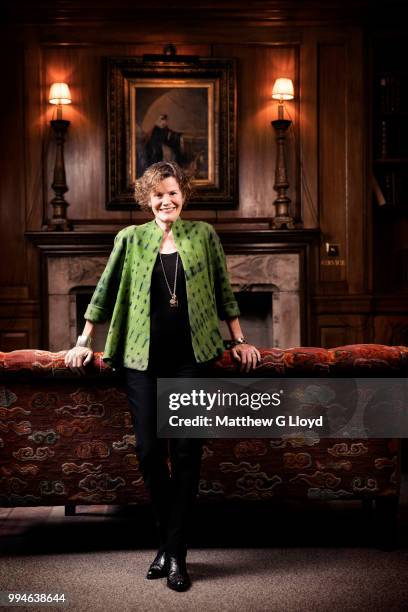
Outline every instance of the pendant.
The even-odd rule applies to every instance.
[[[178,305],[178,301],[176,295],[177,294],[173,294],[169,302],[171,307],[177,307]]]

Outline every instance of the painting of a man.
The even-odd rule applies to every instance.
[[[174,161],[181,165],[184,163],[183,148],[183,138],[181,133],[173,130],[169,127],[167,114],[161,114],[153,128],[146,136],[144,145],[146,164],[148,166],[160,161]]]
[[[183,83],[169,87],[168,82],[158,80],[153,82],[135,82],[133,90],[132,114],[134,123],[133,151],[135,156],[134,180],[141,176],[150,165],[162,161],[174,161],[190,174],[196,182],[211,184],[215,182],[215,172],[216,166],[214,140],[214,120],[209,120],[214,95],[211,83],[193,86]]]

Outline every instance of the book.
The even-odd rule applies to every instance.
[[[382,190],[373,172],[372,177],[372,187],[375,198],[378,206],[383,206],[387,203]]]

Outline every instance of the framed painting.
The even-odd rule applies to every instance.
[[[238,206],[237,187],[236,92],[235,61],[230,59],[199,58],[194,61],[183,61],[176,58],[169,61],[146,61],[141,57],[131,58],[109,58],[107,62],[107,131],[108,135],[107,154],[108,175],[107,180],[107,208],[121,210],[139,207],[133,197],[133,184],[151,164],[164,160],[175,161],[192,175],[195,190],[188,207],[203,209],[232,209]]]

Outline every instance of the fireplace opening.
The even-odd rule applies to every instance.
[[[273,293],[269,291],[239,291],[234,293],[240,309],[241,314],[240,318],[241,326],[246,337],[249,341],[257,346],[264,347],[268,347],[273,346],[273,319],[272,315],[273,303]],[[82,333],[85,322],[84,314],[93,294],[94,287],[76,287],[71,293],[74,304],[74,315],[75,329],[73,333],[73,341]],[[95,331],[93,345],[94,351],[104,351],[105,341],[109,328],[109,322],[102,324],[95,325]],[[220,328],[223,337],[226,341],[230,339],[227,325],[222,320]]]
[[[273,346],[273,320],[272,316],[273,302],[273,293],[269,291],[239,291],[234,293],[236,299],[241,313],[240,318],[241,327],[246,338],[251,343],[260,347],[269,347]],[[226,340],[230,339],[228,328],[225,322],[221,322],[222,337]]]

